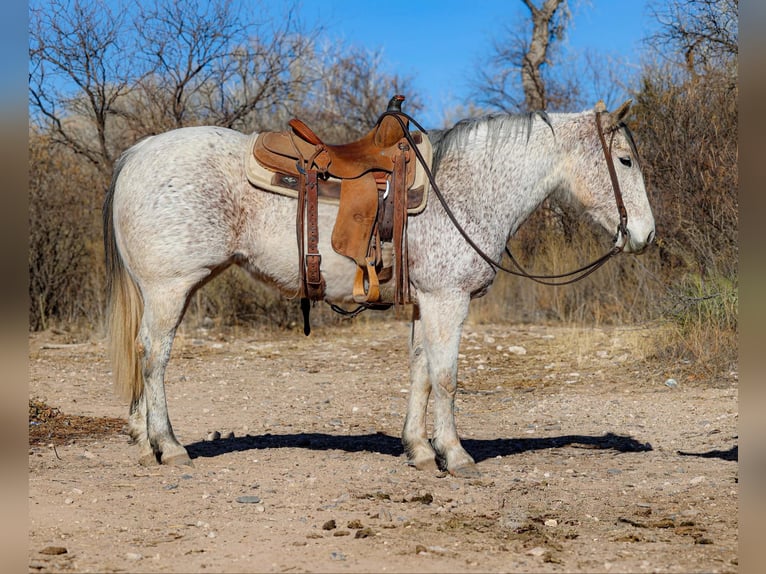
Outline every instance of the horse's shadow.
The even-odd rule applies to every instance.
[[[680,456],[693,456],[701,458],[718,458],[725,461],[729,461],[738,462],[738,445],[735,445],[727,450],[712,450],[705,452],[695,452],[677,451]]]
[[[302,448],[312,450],[336,450],[348,452],[370,452],[393,457],[399,457],[404,453],[400,438],[381,433],[356,435],[334,435],[322,433],[297,433],[295,434],[267,434],[197,442],[187,445],[187,450],[191,458],[214,457],[227,453],[252,450],[283,448]],[[592,449],[609,450],[620,453],[635,452],[644,452],[653,450],[649,443],[643,443],[629,436],[607,433],[600,436],[578,435],[565,435],[552,437],[530,438],[465,439],[461,443],[477,462],[500,456],[504,456],[539,450],[556,449],[569,446]]]

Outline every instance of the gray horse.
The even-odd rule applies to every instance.
[[[295,233],[295,200],[254,188],[245,177],[244,161],[249,136],[219,127],[181,128],[144,139],[126,151],[119,160],[104,204],[104,226],[109,292],[111,354],[115,386],[130,402],[129,431],[139,447],[141,464],[175,464],[191,462],[186,450],[175,437],[168,414],[163,380],[176,330],[193,292],[231,264],[239,264],[256,279],[272,284],[285,294],[294,297],[300,290]],[[554,194],[562,203],[587,214],[615,236],[625,252],[641,253],[654,238],[654,221],[632,139],[623,121],[629,109],[628,101],[613,113],[593,110],[574,114],[495,115],[460,122],[450,130],[432,133],[435,180],[450,211],[473,242],[495,261],[500,261],[508,239],[544,200]],[[454,418],[459,343],[470,300],[487,292],[497,271],[471,247],[448,216],[443,205],[432,195],[425,210],[408,221],[409,278],[414,308],[410,345],[410,394],[402,439],[410,464],[419,469],[437,469],[437,462],[456,476],[478,475],[474,461],[461,445]],[[329,241],[338,207],[321,204],[319,214],[322,267],[328,302],[351,303],[356,262],[334,252]],[[622,224],[607,163],[612,163],[628,216],[626,229]],[[426,414],[429,397],[433,391],[434,429],[431,442],[427,434]],[[614,161],[606,162],[597,127],[598,117]],[[390,301],[394,295],[382,285],[382,298]]]

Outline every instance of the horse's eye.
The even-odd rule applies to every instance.
[[[632,165],[632,161],[630,157],[619,157],[620,162],[627,167],[631,167]]]

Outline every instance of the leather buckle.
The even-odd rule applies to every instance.
[[[314,254],[305,254],[305,262],[308,273],[307,274],[307,282],[314,284],[320,284],[322,279],[319,271],[321,266],[322,259],[322,255],[318,253]]]

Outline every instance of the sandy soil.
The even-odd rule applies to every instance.
[[[662,365],[643,360],[641,329],[579,329],[532,326],[467,326],[461,348],[457,425],[483,476],[461,481],[444,473],[421,473],[406,465],[399,439],[407,398],[407,323],[390,322],[315,329],[309,339],[296,332],[188,331],[177,339],[167,377],[169,409],[176,432],[193,457],[193,466],[142,468],[121,427],[127,409],[110,391],[110,370],[102,341],[77,342],[63,332],[30,335],[30,397],[56,408],[30,425],[29,472],[29,571],[36,572],[729,572],[738,571],[738,373],[715,379],[695,375],[691,365]]]

